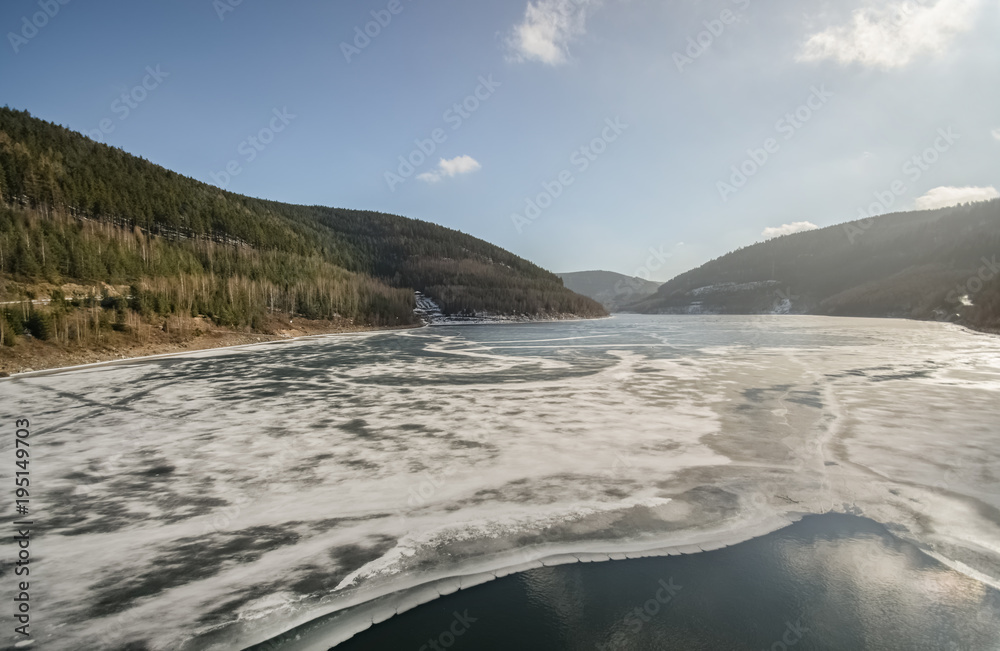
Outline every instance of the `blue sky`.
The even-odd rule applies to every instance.
[[[555,271],[605,269],[662,280],[768,235],[840,223],[869,212],[941,205],[996,196],[1000,154],[999,3],[985,0],[829,1],[803,4],[789,0],[505,0],[477,3],[454,0],[290,1],[182,0],[155,3],[118,0],[7,0],[0,9],[0,102],[69,127],[189,176],[241,193],[289,202],[377,210],[433,221],[486,239]]]

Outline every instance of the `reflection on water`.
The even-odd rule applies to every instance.
[[[810,516],[783,530],[727,549],[685,556],[570,565],[532,570],[448,596],[392,619],[336,647],[338,651],[420,649],[433,640],[442,648],[456,613],[476,619],[450,646],[456,649],[602,649],[703,651],[772,649],[943,651],[1000,649],[1000,592],[936,562],[873,521],[851,515]]]

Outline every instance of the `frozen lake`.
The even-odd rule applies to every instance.
[[[808,514],[836,512],[869,517],[944,566],[985,587],[1000,588],[1000,339],[937,323],[809,317],[621,317],[601,321],[437,328],[355,336],[334,336],[0,380],[0,422],[32,420],[33,620],[37,649],[241,649],[332,612],[345,611],[332,636],[296,648],[322,648],[430,599],[519,570],[561,563],[712,550],[780,530]],[[13,438],[4,436],[1,480],[11,482]]]

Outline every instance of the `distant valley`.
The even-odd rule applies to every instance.
[[[609,311],[617,311],[639,300],[656,293],[661,283],[623,275],[618,273],[605,271],[583,271],[585,272],[562,273],[556,274],[562,279],[565,286],[572,291],[591,298],[600,303]]]

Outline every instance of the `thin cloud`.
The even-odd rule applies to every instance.
[[[854,10],[850,24],[831,27],[810,37],[798,55],[798,61],[834,60],[844,64],[858,63],[869,67],[887,69],[902,67],[924,52],[943,52],[957,35],[973,27],[973,18],[984,0],[938,0],[930,3],[907,0],[882,6],[876,5]]]
[[[464,155],[451,159],[441,159],[436,170],[418,175],[417,179],[430,183],[435,183],[441,181],[446,178],[451,178],[460,175],[471,173],[481,169],[481,164],[469,155]]]
[[[555,66],[566,63],[569,58],[568,46],[570,42],[586,33],[586,23],[589,11],[600,5],[603,0],[534,0],[528,2],[523,21],[515,26],[507,41],[511,59],[518,62],[536,61]]]
[[[916,200],[915,205],[918,210],[930,210],[963,204],[1000,198],[1000,194],[995,187],[950,187],[942,186],[931,190]]]
[[[1000,141],[1000,128],[995,128],[997,129],[993,129],[991,133],[994,139]]]
[[[765,240],[806,231],[816,230],[820,227],[810,222],[804,221],[787,224],[777,227],[770,227],[765,229],[762,234]]]

